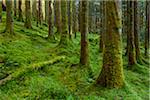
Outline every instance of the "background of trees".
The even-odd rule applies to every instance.
[[[46,27],[47,36],[42,38],[47,39],[47,42],[52,43],[56,43],[57,41],[57,46],[53,47],[53,49],[49,50],[59,54],[60,51],[66,50],[69,48],[74,48],[74,45],[79,42],[80,48],[78,51],[79,58],[77,64],[73,64],[70,66],[78,66],[87,69],[88,73],[94,80],[93,84],[109,88],[121,88],[126,85],[126,81],[124,75],[124,59],[127,62],[126,69],[129,70],[142,73],[141,66],[147,67],[150,63],[149,61],[150,31],[150,2],[148,1],[111,1],[101,1],[97,0],[89,1],[76,0],[72,1],[62,0],[12,0],[14,1],[7,0],[3,0],[0,4],[0,23],[3,23],[2,9],[4,10],[6,6],[6,19],[5,28],[1,34],[5,34],[10,36],[15,37],[17,32],[16,33],[15,26],[17,21],[23,23],[25,30],[20,30],[24,32],[27,30],[44,30]],[[101,70],[96,77],[92,75],[91,66],[91,54],[90,42],[96,42],[96,46],[100,47],[97,50],[99,55],[101,54],[103,61]],[[18,72],[17,75],[13,74],[8,75],[8,76],[0,81],[0,85],[6,82],[11,80],[18,75],[22,75],[23,72]],[[49,61],[44,63],[44,65],[52,64],[56,61]],[[38,65],[35,64],[33,68],[36,66],[40,69],[43,63]],[[89,39],[89,35],[93,34],[93,39]],[[56,58],[59,59],[64,59],[64,57]],[[76,43],[73,43],[75,39]],[[30,39],[33,41],[35,39]]]

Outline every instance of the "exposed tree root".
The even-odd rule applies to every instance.
[[[33,70],[37,70],[45,66],[46,65],[50,65],[55,63],[65,58],[65,56],[59,56],[49,61],[46,61],[38,63],[32,64],[26,67],[22,68],[22,67],[17,69],[16,71],[5,78],[1,80],[0,81],[0,85],[2,85],[6,83],[11,80],[15,79],[19,77],[25,73],[26,73]]]

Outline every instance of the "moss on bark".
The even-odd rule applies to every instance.
[[[61,39],[59,45],[66,45],[67,46],[68,45],[69,35],[68,30],[68,26],[67,13],[67,1],[66,0],[62,0],[61,3],[61,16],[62,14],[61,21],[61,31],[62,29],[61,34]]]
[[[106,32],[104,36],[104,45],[105,45],[103,53],[103,65],[102,70],[97,80],[97,84],[98,84],[105,87],[114,88],[119,88],[123,86],[124,84],[123,68],[122,59],[121,41],[121,38],[119,30],[121,27],[121,20],[120,18],[118,9],[119,9],[116,1],[107,1],[106,3],[105,1],[106,9]]]

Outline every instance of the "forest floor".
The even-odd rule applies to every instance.
[[[0,82],[11,75],[12,77],[0,86],[0,100],[13,100],[20,99],[18,100],[27,99],[37,99],[41,100],[48,99],[55,99],[55,100],[59,99],[76,100],[80,99],[87,100],[149,100],[149,70],[148,65],[139,65],[139,71],[133,71],[127,69],[127,60],[126,56],[123,56],[124,69],[125,83],[125,87],[118,89],[109,89],[94,85],[94,83],[100,72],[102,65],[102,53],[99,53],[98,48],[99,36],[96,34],[89,34],[89,52],[90,64],[91,72],[84,66],[78,65],[80,56],[80,33],[77,34],[77,38],[72,40],[71,43],[72,45],[68,46],[65,48],[56,48],[59,43],[59,38],[60,37],[56,36],[56,40],[52,41],[46,39],[48,32],[48,28],[44,25],[37,27],[35,22],[33,22],[33,29],[24,29],[24,22],[19,22],[15,20],[14,23],[14,28],[15,34],[14,36],[4,33],[0,35]],[[4,31],[5,25],[5,16],[3,19],[3,23],[0,23],[0,32]]]

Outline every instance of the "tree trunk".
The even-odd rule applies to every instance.
[[[41,0],[39,0],[38,5],[38,9],[39,7],[38,12],[38,22],[41,26],[42,22],[42,4]]]
[[[63,23],[61,24],[61,28],[62,32],[61,30],[61,36],[60,45],[64,45],[67,46],[68,44],[68,40],[69,36],[68,38],[69,35],[68,30],[68,26],[67,13],[67,0],[61,0],[61,13],[62,17],[61,18],[61,22],[58,24]]]
[[[69,35],[69,39],[73,38],[72,37],[72,14],[73,16],[72,11],[72,1],[70,1],[72,0],[68,1],[68,10],[69,14],[68,21],[68,25]]]
[[[25,27],[29,29],[31,29],[32,28],[31,23],[31,11],[30,4],[30,0],[26,0],[25,3],[25,18],[26,16],[25,23]]]
[[[2,21],[2,1],[0,1],[0,24]]]
[[[72,4],[73,10],[72,8],[73,12],[73,27],[72,32],[75,36],[74,37],[76,38],[76,34],[78,30],[78,22],[77,17],[76,4],[75,6],[76,1],[74,0],[75,1],[71,1],[74,2]]]
[[[32,15],[34,20],[37,21],[37,0],[33,0],[32,7]]]
[[[9,34],[14,34],[13,27],[13,23],[12,10],[12,1],[10,0],[6,0],[6,7],[7,5],[6,12],[6,32],[11,33]]]
[[[135,64],[136,64],[136,55],[135,50],[134,35],[134,1],[128,1],[127,7],[128,11],[127,14],[128,12],[127,18],[128,16],[127,22],[128,20],[127,24],[128,28],[127,26],[127,47],[128,51],[127,49],[128,61],[128,65],[131,66]]]
[[[120,34],[121,26],[121,18],[119,14],[118,2],[116,1],[108,1],[103,3],[107,4],[106,5],[106,26],[103,27],[106,27],[106,32],[104,36],[104,43],[105,45],[103,53],[103,65],[102,70],[97,80],[97,84],[98,84],[105,87],[114,88],[118,88],[122,87],[124,83],[123,72],[122,56],[121,41],[121,32]]]
[[[17,14],[17,4],[16,0],[14,0],[14,15],[16,18]]]
[[[61,9],[60,0],[56,0],[55,3],[55,9],[54,7],[55,11],[56,21],[56,25],[58,33],[61,33]]]
[[[81,9],[82,1],[79,0],[79,4],[78,15],[78,25],[79,23],[78,27],[78,31],[81,32],[80,30],[81,26],[81,22],[80,24],[81,20]]]
[[[45,22],[47,23],[49,19],[48,20],[48,15],[49,11],[48,13],[49,9],[49,4],[50,0],[48,3],[48,0],[45,0]]]
[[[134,1],[134,37],[135,49],[136,55],[136,59],[140,64],[141,62],[140,61],[141,57],[140,52],[140,48],[139,45],[140,47],[139,42],[139,32],[138,34],[139,30],[139,20],[138,7],[138,1]]]
[[[104,4],[104,1],[101,1],[101,7],[103,7],[99,9],[101,9],[102,16],[101,19],[101,23],[100,27],[101,25],[100,29],[101,31],[100,36],[99,49],[100,52],[103,52],[104,43],[103,42],[103,35],[105,32],[105,27],[102,26],[105,26],[105,21],[106,15],[105,17],[106,8]]]
[[[51,5],[52,1],[50,0],[48,2],[48,28],[49,26],[48,34],[48,38],[51,38],[53,34],[53,30],[52,19],[52,9]]]
[[[80,64],[88,66],[87,65],[89,64],[88,55],[88,36],[87,38],[88,32],[88,1],[79,1],[82,2],[81,5],[81,10],[80,14],[81,12],[80,16],[81,14],[80,18],[81,16],[80,21],[80,25],[81,39],[81,43],[80,58]]]
[[[22,8],[21,9],[22,5],[22,0],[18,0],[18,12],[19,16],[18,19],[19,21],[23,21]]]
[[[150,1],[146,1],[146,29],[147,31],[145,33],[145,56],[148,57],[149,57],[149,53],[150,39]]]

